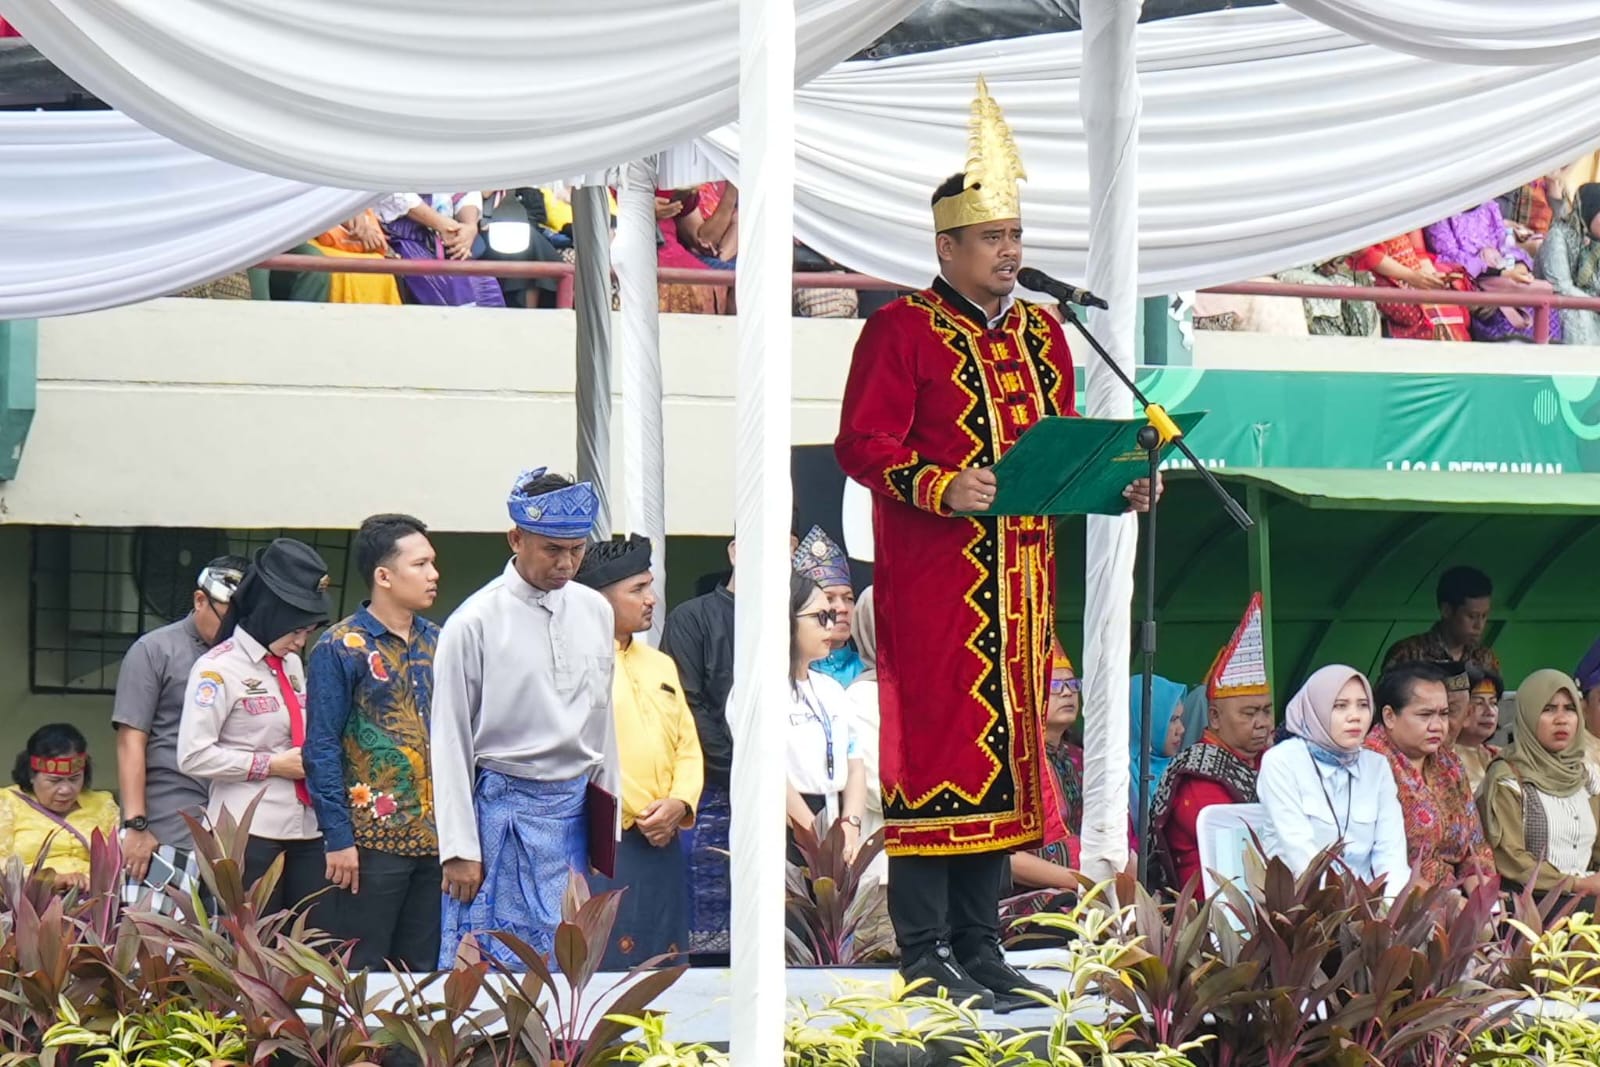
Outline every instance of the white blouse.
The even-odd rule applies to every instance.
[[[1316,854],[1343,838],[1342,858],[1358,876],[1370,880],[1386,875],[1384,894],[1392,901],[1410,879],[1404,819],[1392,770],[1385,756],[1365,748],[1350,770],[1314,761],[1308,744],[1297,737],[1271,747],[1262,757],[1257,794],[1266,816],[1259,833],[1267,855],[1281,857],[1297,876],[1305,871]]]
[[[854,704],[837,681],[816,671],[810,671],[807,679],[789,688],[789,699],[784,710],[787,715],[787,764],[789,781],[799,793],[828,796],[830,816],[837,817],[835,797],[842,792],[848,777],[848,761],[862,758],[859,737],[854,725]]]
[[[1597,829],[1590,791],[1582,789],[1568,796],[1559,797],[1535,789],[1546,816],[1548,834],[1546,862],[1564,875],[1582,877],[1589,875]]]

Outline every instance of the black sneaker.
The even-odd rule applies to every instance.
[[[1054,1002],[1056,996],[1052,990],[1029,979],[1007,961],[997,939],[986,938],[976,941],[960,962],[963,969],[970,978],[994,994],[994,1012],[1004,1014],[1012,1011],[1043,1006],[1032,994],[1041,995],[1049,1002]]]
[[[939,995],[958,1003],[986,1010],[994,1007],[994,998],[989,988],[970,977],[955,960],[954,953],[949,943],[940,940],[900,969],[900,974],[907,983],[926,979],[913,995]]]

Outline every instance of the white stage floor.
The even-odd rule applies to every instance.
[[[731,1029],[732,972],[726,968],[691,968],[650,1007],[666,1014],[667,1037],[678,1042],[727,1043]],[[842,991],[868,989],[887,994],[895,971],[890,968],[835,968],[792,968],[786,971],[783,994],[786,1001],[799,1000],[814,1008]],[[1055,991],[1066,987],[1071,977],[1065,970],[1048,965],[1066,954],[1048,950],[1007,953],[1013,964],[1026,970],[1030,978]],[[989,1012],[980,1013],[984,1027],[995,1029],[1047,1029],[1055,1020],[1055,1011],[1041,1007],[999,1015]],[[369,986],[371,993],[385,1001],[395,982],[389,975],[373,974]],[[601,974],[590,985],[589,992],[592,997],[609,988],[621,975]],[[596,1020],[603,1018],[612,998],[606,998],[593,1016]],[[487,996],[481,996],[476,1007],[486,1011],[494,1006]]]

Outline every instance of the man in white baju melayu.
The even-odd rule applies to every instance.
[[[503,572],[464,602],[441,628],[436,655],[431,730],[435,799],[444,892],[440,967],[452,967],[462,938],[477,933],[483,951],[516,970],[523,966],[491,933],[504,930],[549,956],[569,870],[589,871],[585,793],[591,779],[615,795],[620,785],[612,709],[613,612],[603,595],[574,582],[599,505],[592,486],[547,473],[543,468],[521,474],[508,497],[512,558]]]

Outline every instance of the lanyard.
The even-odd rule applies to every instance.
[[[1348,775],[1345,815],[1343,824],[1340,823],[1323,776],[1318,768],[1314,768],[1319,786],[1322,791],[1326,803],[1337,830],[1338,840],[1343,841],[1346,837],[1351,815],[1351,807],[1353,799],[1353,775]]]
[[[834,741],[831,717],[822,709],[813,704],[808,692],[812,689],[809,680],[797,687],[798,694],[805,705],[809,715],[817,721],[823,730],[825,741],[825,763],[827,780],[831,789],[835,771]]]

